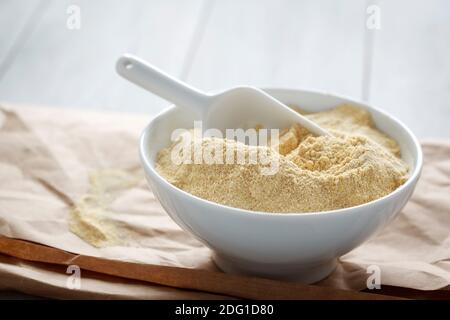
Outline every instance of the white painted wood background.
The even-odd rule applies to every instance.
[[[137,112],[150,117],[169,104],[130,84],[115,74],[114,65],[117,58],[124,52],[134,53],[184,80],[205,90],[214,90],[242,84],[323,90],[368,101],[400,118],[421,138],[450,138],[450,0],[170,0],[0,0],[0,102],[7,102],[34,105]],[[367,9],[371,4],[380,7],[381,30],[370,30],[366,27]],[[78,5],[81,11],[81,29],[72,31],[66,27],[69,5]],[[11,293],[2,293],[0,297],[17,297]]]
[[[148,0],[0,0],[0,102],[136,112],[150,117],[169,104],[116,76],[114,69],[115,60],[124,52],[135,53],[173,74],[205,90],[212,90],[243,84],[323,90],[368,101],[400,118],[421,138],[450,137],[450,1],[445,0]],[[381,30],[371,30],[366,27],[367,8],[374,4],[380,8]],[[71,5],[78,5],[81,11],[81,29],[72,31],[65,25],[69,16],[66,9]]]

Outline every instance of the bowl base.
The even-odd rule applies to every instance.
[[[226,273],[247,276],[253,276],[277,280],[294,281],[306,284],[310,284],[323,279],[333,272],[337,265],[337,259],[334,259],[311,265],[291,264],[259,264],[255,262],[242,261],[233,258],[229,258],[217,253],[214,253],[213,258],[214,262],[220,269]]]

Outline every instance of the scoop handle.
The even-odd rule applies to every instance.
[[[139,86],[179,106],[186,107],[201,114],[205,113],[207,107],[209,103],[210,96],[169,75],[141,59],[130,54],[126,54],[119,58],[116,64],[116,70],[121,76]]]

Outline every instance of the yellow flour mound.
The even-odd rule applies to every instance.
[[[172,162],[171,153],[177,142],[159,152],[156,168],[159,173],[175,186],[196,196],[225,205],[249,210],[280,213],[294,213],[325,211],[354,206],[372,201],[389,194],[405,182],[408,177],[408,166],[400,158],[400,150],[396,142],[376,129],[369,113],[362,109],[348,105],[342,105],[333,109],[312,114],[306,116],[331,132],[334,137],[316,137],[300,126],[295,125],[282,132],[279,141],[278,148],[247,146],[233,140],[214,138],[203,138],[201,145],[212,150],[225,149],[231,145],[237,146],[243,150],[246,156],[255,151],[267,153],[269,157],[277,157],[279,164],[278,171],[272,175],[261,174],[264,166],[257,164],[183,164],[177,165]]]

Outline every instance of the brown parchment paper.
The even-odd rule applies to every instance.
[[[3,107],[0,113],[0,235],[11,238],[22,239],[82,255],[136,263],[204,270],[212,274],[221,272],[211,262],[211,251],[178,227],[165,213],[145,183],[138,159],[137,143],[140,132],[150,119],[144,116],[73,111],[46,108],[14,107]],[[441,289],[450,286],[450,141],[423,142],[425,164],[421,180],[412,199],[397,219],[372,240],[342,257],[340,265],[331,276],[317,284],[319,287],[358,290],[366,288],[368,265],[376,265],[380,268],[382,285],[427,290]],[[151,285],[99,274],[83,274],[83,290],[69,290],[66,286],[67,275],[64,269],[0,255],[0,287],[16,289],[25,292],[55,297],[100,298],[222,298],[228,294],[182,290],[160,285]],[[68,230],[69,209],[89,188],[89,174],[104,169],[123,170],[141,176],[140,182],[119,195],[111,205],[115,215],[110,217],[132,236],[128,244],[97,248],[93,247]]]

